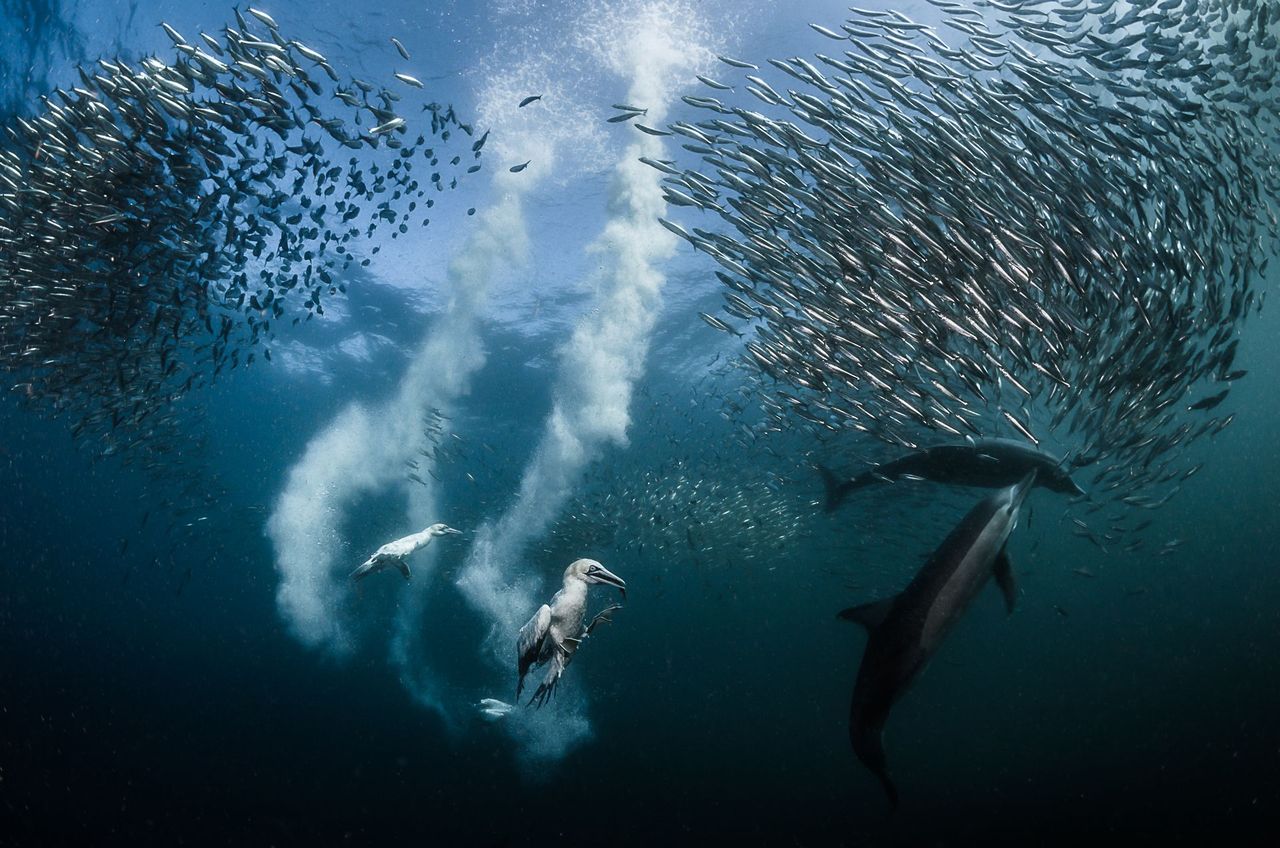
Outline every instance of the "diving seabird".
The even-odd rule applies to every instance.
[[[402,573],[406,580],[412,576],[406,560],[408,556],[429,544],[432,538],[438,536],[462,533],[442,523],[436,523],[418,533],[412,534],[383,545],[361,565],[351,573],[351,577],[358,581],[367,576],[381,571],[390,566],[394,566]]]
[[[584,628],[589,584],[602,583],[618,587],[625,600],[626,583],[595,560],[579,559],[568,566],[564,573],[562,588],[552,597],[550,604],[543,604],[520,631],[517,645],[519,678],[516,693],[517,702],[522,691],[525,677],[531,667],[549,664],[546,673],[529,702],[542,706],[553,694],[560,678],[581,642],[599,622],[612,620],[607,615],[621,605],[614,604],[599,613]]]

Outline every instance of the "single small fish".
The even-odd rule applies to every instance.
[[[1194,403],[1186,408],[1190,411],[1207,411],[1213,409],[1223,402],[1229,393],[1229,389],[1225,389],[1218,393],[1204,398]]]
[[[542,99],[542,94],[525,97],[518,105],[518,108],[522,108]]]
[[[410,54],[401,42],[396,37],[391,37],[390,40],[404,60],[410,60]]]
[[[377,136],[401,128],[405,126],[405,119],[396,117],[370,130],[370,135]]]
[[[527,168],[531,161],[530,159],[524,163],[509,167],[509,172],[513,173],[517,173],[521,172]]]
[[[637,129],[647,134],[655,136],[669,136],[673,134],[670,132],[659,130],[638,123],[632,125]]]
[[[713,328],[733,335],[741,338],[744,334],[734,329],[729,325],[720,319],[704,312],[699,312],[699,317],[706,323]]]
[[[250,14],[257,18],[273,30],[278,29],[278,25],[274,19],[268,14],[249,6],[247,10]]]

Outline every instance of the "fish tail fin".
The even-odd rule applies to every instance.
[[[817,464],[816,468],[821,476],[825,491],[824,511],[833,512],[856,486],[855,482],[847,479],[843,479],[838,476],[829,468],[822,464]]]

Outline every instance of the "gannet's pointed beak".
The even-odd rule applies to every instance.
[[[438,531],[441,535],[447,534],[461,534],[463,531],[451,527],[445,526]]]
[[[596,570],[593,571],[592,576],[595,582],[614,586],[619,589],[622,596],[625,600],[626,592],[626,584],[624,580],[613,573],[603,566],[597,566]]]

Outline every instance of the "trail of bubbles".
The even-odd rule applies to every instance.
[[[665,276],[659,267],[675,250],[676,240],[658,221],[665,208],[658,172],[638,161],[640,157],[662,158],[664,145],[659,138],[637,134],[616,166],[611,180],[607,226],[588,250],[598,255],[605,269],[595,282],[596,306],[578,325],[561,353],[553,405],[540,442],[524,474],[515,503],[500,518],[483,526],[457,582],[467,599],[493,625],[486,645],[495,664],[509,668],[513,634],[536,606],[535,593],[540,581],[517,570],[525,545],[546,530],[573,491],[583,471],[609,445],[626,445],[633,384],[642,374],[650,337],[659,313]],[[685,76],[691,81],[695,64],[711,55],[701,44],[695,9],[684,4],[654,3],[633,6],[624,22],[613,11],[605,18],[590,18],[581,29],[583,43],[607,65],[631,79],[626,101],[647,108],[649,122],[661,121]],[[560,758],[589,735],[584,696],[565,698],[538,712],[525,711],[505,724],[528,760]]]
[[[424,440],[420,424],[430,407],[449,413],[469,389],[471,379],[487,359],[478,328],[493,281],[503,266],[524,263],[528,250],[524,208],[526,196],[554,169],[557,149],[565,143],[567,130],[581,116],[550,110],[512,114],[512,103],[523,86],[534,84],[541,70],[531,66],[495,74],[480,96],[480,117],[494,136],[489,148],[502,162],[522,157],[535,163],[518,175],[504,170],[495,174],[492,191],[499,199],[476,216],[476,227],[449,265],[447,285],[451,300],[417,351],[394,397],[375,405],[353,402],[311,440],[299,461],[291,468],[268,525],[281,580],[276,597],[281,614],[301,643],[343,656],[354,649],[353,626],[343,611],[351,590],[345,579],[349,563],[340,563],[342,521],[359,499],[398,485],[406,491],[406,533],[439,521],[439,495],[434,485],[405,484],[404,461],[417,457]],[[418,641],[437,549],[434,545],[414,561],[415,578],[399,611],[391,639],[390,656],[417,701],[446,713]]]

